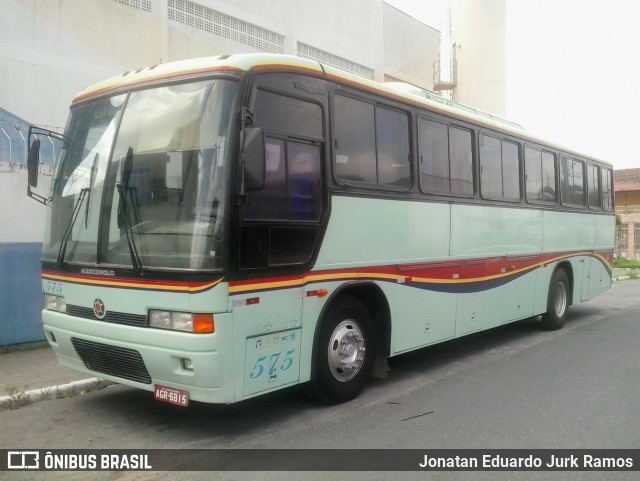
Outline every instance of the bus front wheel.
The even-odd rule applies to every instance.
[[[567,316],[569,305],[569,284],[566,273],[561,267],[554,272],[551,280],[548,294],[547,311],[542,317],[542,327],[551,330],[557,330],[563,327]]]
[[[376,351],[375,328],[370,311],[358,298],[344,295],[335,301],[323,316],[316,340],[314,365],[315,369],[307,390],[311,397],[329,403],[345,402],[354,398],[360,393],[372,369]]]

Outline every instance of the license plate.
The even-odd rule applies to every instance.
[[[188,392],[160,385],[154,385],[154,398],[157,400],[168,403],[180,406],[188,406],[189,402],[189,394]]]

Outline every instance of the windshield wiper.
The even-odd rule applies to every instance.
[[[119,221],[121,220],[124,227],[134,273],[141,277],[144,275],[144,269],[139,256],[135,243],[133,229],[129,215],[127,196],[129,189],[129,180],[132,168],[133,154],[133,150],[130,146],[123,161],[122,171],[121,176],[122,182],[117,183],[116,187],[120,198]]]
[[[91,188],[83,188],[80,192],[70,219],[63,236],[61,242],[60,248],[58,254],[56,264],[57,269],[61,269],[63,264],[67,246],[73,227],[74,226],[82,205],[87,195]]]

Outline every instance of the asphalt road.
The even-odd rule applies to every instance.
[[[592,301],[573,307],[565,328],[555,332],[540,331],[521,322],[390,359],[392,371],[388,380],[373,379],[358,399],[338,406],[322,406],[306,399],[296,388],[231,406],[193,405],[186,411],[152,402],[151,394],[118,385],[73,398],[41,402],[13,411],[0,412],[0,449],[123,448],[391,448],[490,448],[555,449],[640,448],[640,281],[624,281]],[[43,479],[173,480],[178,479],[363,479],[627,479],[639,473],[609,472],[550,472],[380,473],[242,473],[60,473],[39,473]],[[35,473],[11,473],[11,479],[33,479]],[[335,460],[336,465],[348,466],[348,455]]]

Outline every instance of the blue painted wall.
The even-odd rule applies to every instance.
[[[40,341],[45,339],[41,318],[41,312],[44,301],[40,273],[40,260],[42,252],[42,243],[0,243],[0,346]]]

